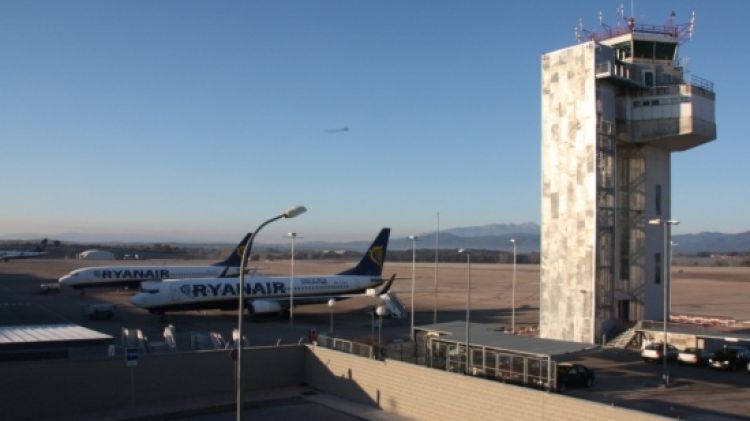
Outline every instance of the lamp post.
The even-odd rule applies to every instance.
[[[304,206],[298,206],[285,210],[280,214],[263,222],[252,234],[245,245],[241,261],[238,288],[238,345],[236,371],[236,421],[242,421],[242,359],[244,346],[242,342],[243,334],[244,304],[245,270],[252,246],[255,238],[262,228],[276,220],[288,218],[293,218],[303,213],[307,210]]]
[[[330,335],[333,336],[334,332],[334,316],[333,312],[334,306],[336,302],[334,298],[332,298],[328,300],[327,304],[330,310]]]
[[[290,329],[293,330],[294,328],[294,269],[295,247],[295,240],[300,237],[294,232],[290,232],[286,235],[290,240],[291,253],[290,276],[289,288],[290,294],[289,308],[290,322]]]
[[[515,302],[515,297],[516,275],[516,269],[517,253],[516,240],[513,238],[509,240],[512,244],[513,250],[513,261],[512,284],[512,325],[511,329],[515,334],[515,311],[516,307]]]
[[[440,213],[438,210],[437,215],[437,227],[435,241],[435,259],[434,282],[434,289],[433,320],[433,324],[437,324],[437,318],[438,296],[438,276],[439,254],[439,248],[440,226]]]
[[[672,278],[672,268],[673,250],[674,246],[678,246],[679,244],[675,242],[670,240],[670,244],[669,265],[669,301],[668,306],[669,312],[668,314],[671,320],[672,298],[672,284],[671,286]]]
[[[663,295],[663,329],[662,372],[662,379],[664,386],[669,386],[669,375],[667,365],[667,334],[668,312],[668,278],[670,271],[665,262],[662,265],[663,272],[662,281],[664,286]],[[678,220],[669,220],[658,218],[648,220],[649,225],[662,225],[663,229],[663,247],[662,260],[665,260],[671,253],[670,243],[671,231],[671,226],[680,224]]]
[[[379,316],[378,339],[378,355],[379,360],[382,356],[382,332],[383,316],[387,314],[387,308],[383,305],[379,305],[376,309],[375,313]]]
[[[411,294],[411,311],[410,336],[414,341],[415,310],[415,278],[416,268],[415,264],[416,260],[416,242],[419,238],[415,235],[411,235],[408,237],[412,242],[412,271]]]
[[[471,355],[470,350],[470,311],[471,289],[471,271],[470,252],[461,247],[458,252],[466,255],[467,261],[467,271],[466,304],[466,314],[465,333],[466,339],[465,343],[466,355],[465,374],[470,374]]]

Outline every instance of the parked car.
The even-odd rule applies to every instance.
[[[562,363],[557,364],[557,391],[563,391],[570,387],[591,387],[595,380],[595,374],[592,370],[580,364]]]
[[[750,351],[746,348],[738,346],[726,346],[721,350],[717,351],[708,361],[708,365],[713,368],[727,370],[734,370],[738,368],[746,366],[750,361]]]
[[[708,360],[714,354],[703,349],[695,348],[687,348],[684,350],[679,352],[677,359],[679,363],[685,364],[698,365],[703,365],[707,364]]]
[[[647,362],[654,362],[661,361],[663,357],[663,343],[652,343],[645,346],[641,354],[642,359]],[[674,346],[667,344],[667,361],[674,361],[677,359],[679,352]]]

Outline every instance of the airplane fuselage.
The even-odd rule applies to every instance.
[[[189,309],[236,308],[239,289],[239,278],[197,278],[168,280],[159,283],[147,282],[142,284],[140,293],[131,298],[131,302],[139,307],[155,311],[172,311]],[[363,293],[369,288],[373,288],[385,282],[380,276],[341,275],[313,276],[295,277],[293,281],[295,305],[322,301],[314,299],[319,298],[324,301],[331,297]],[[267,301],[282,302],[287,307],[285,300],[290,298],[290,277],[253,277],[245,279],[244,294],[249,301]]]
[[[114,266],[112,267],[93,267],[78,269],[59,279],[60,285],[76,288],[103,287],[128,286],[135,286],[143,281],[157,281],[168,279],[196,278],[226,276],[238,276],[239,268],[233,267],[227,268],[223,266]]]

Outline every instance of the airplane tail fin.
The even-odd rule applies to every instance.
[[[342,275],[380,276],[384,265],[390,232],[390,228],[383,228],[369,248],[359,263],[353,268],[339,274]]]
[[[45,250],[47,246],[48,240],[47,238],[44,238],[36,248],[35,251],[37,252],[41,252]]]
[[[252,235],[252,233],[247,233],[237,246],[234,249],[230,255],[223,261],[215,263],[213,266],[240,267],[241,261],[245,246]]]

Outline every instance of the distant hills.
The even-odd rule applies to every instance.
[[[540,250],[540,225],[530,222],[521,224],[492,224],[480,226],[451,228],[440,232],[440,249],[460,248],[481,249],[504,251],[512,251],[511,239],[516,239],[518,253],[527,253]],[[678,244],[674,247],[675,254],[692,254],[703,252],[723,253],[730,252],[750,252],[750,231],[737,234],[728,234],[709,232],[690,234],[675,235],[671,238]],[[299,247],[312,248],[321,248],[362,251],[369,245],[369,241],[356,241],[354,242],[309,242],[301,243]],[[435,247],[435,232],[421,234],[417,243],[417,248],[429,249]],[[413,245],[410,239],[402,237],[391,238],[389,249],[396,250],[410,249]]]
[[[540,250],[540,226],[532,222],[517,224],[493,224],[445,229],[440,232],[440,249],[465,248],[504,251],[512,251],[511,239],[516,239],[518,253],[527,253]],[[722,253],[731,252],[750,252],[750,231],[736,234],[727,234],[714,232],[674,235],[672,240],[678,244],[674,250],[676,254],[694,254],[700,252]],[[129,235],[64,233],[50,236],[50,240],[55,240],[105,244],[120,243],[154,243],[144,240],[142,233],[133,233]],[[339,242],[323,242],[307,241],[298,243],[298,248],[363,251],[369,246],[371,239],[361,241]],[[158,242],[186,247],[197,246],[234,246],[234,242],[226,243],[217,241],[210,244],[198,244],[188,241],[181,241],[176,238],[164,238]],[[434,249],[436,237],[435,231],[418,235],[417,249]],[[402,250],[412,248],[412,241],[405,237],[392,237],[389,246],[390,250]],[[40,235],[12,234],[14,235],[0,235],[0,239],[7,238],[36,238]],[[255,247],[280,248],[284,245],[260,244]],[[116,242],[111,238],[119,238]]]

